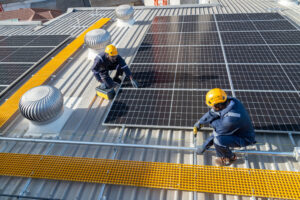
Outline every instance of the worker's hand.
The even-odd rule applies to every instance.
[[[196,136],[198,132],[198,128],[195,126],[193,129],[194,136],[196,137]]]
[[[133,79],[131,79],[131,83],[134,88],[139,88],[138,82]]]

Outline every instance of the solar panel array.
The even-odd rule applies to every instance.
[[[209,109],[205,104],[205,95],[208,90],[217,87],[224,89],[229,94],[241,100],[249,112],[256,130],[277,132],[300,132],[300,33],[299,29],[278,13],[253,13],[249,14],[225,14],[181,16],[163,16],[155,17],[136,54],[131,66],[134,78],[140,83],[142,88],[133,89],[128,78],[123,81],[122,88],[115,99],[103,125],[123,125],[137,127],[191,128],[196,121]]]
[[[50,52],[62,44],[62,42],[69,38],[69,35],[31,35],[25,36],[0,36],[0,93],[8,87],[15,81],[22,76]]]

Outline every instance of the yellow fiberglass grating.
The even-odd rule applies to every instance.
[[[283,171],[254,169],[194,165],[167,163],[118,160],[56,156],[6,153],[0,153],[0,175],[19,176],[34,178],[87,182],[148,187],[154,188],[171,189],[202,192],[261,197],[271,198],[294,199],[300,199],[300,173]]]

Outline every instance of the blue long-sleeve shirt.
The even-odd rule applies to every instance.
[[[103,80],[106,80],[109,76],[109,71],[112,70],[118,70],[119,68],[123,70],[125,72],[126,76],[131,76],[131,72],[123,58],[119,55],[117,57],[116,62],[112,63],[106,56],[104,52],[99,54],[95,57],[93,67],[92,65],[92,70],[96,79],[100,82]]]
[[[229,103],[226,108],[222,110],[217,112],[212,109],[202,116],[200,120],[195,124],[199,127],[200,124],[210,124],[214,128],[216,136],[221,135],[234,135],[247,138],[253,141],[248,142],[254,142],[255,134],[253,126],[250,118],[248,113],[241,102],[237,99],[232,97],[228,97]]]

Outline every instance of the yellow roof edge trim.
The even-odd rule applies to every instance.
[[[69,57],[73,55],[82,45],[84,41],[85,34],[91,30],[100,28],[108,22],[111,18],[101,18],[82,33],[73,41],[67,46],[63,49],[52,59],[46,64],[35,74],[16,91],[9,99],[0,106],[0,128],[4,126],[14,114],[18,109],[19,101],[23,94],[27,92],[28,90],[37,86],[41,85],[47,81],[51,75],[61,67]]]

